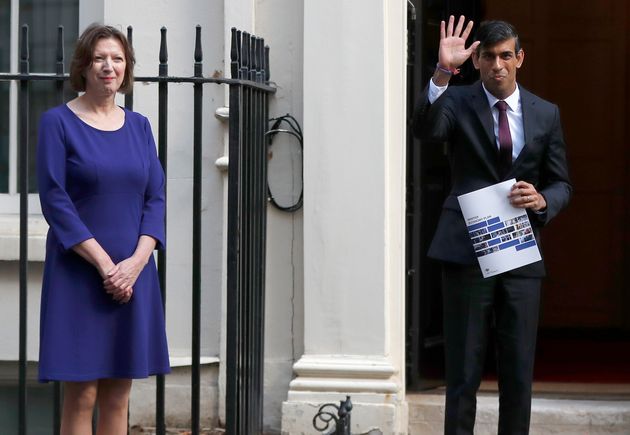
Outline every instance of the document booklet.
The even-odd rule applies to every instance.
[[[516,180],[512,179],[488,187],[459,196],[458,199],[484,279],[541,260],[540,252],[527,214],[525,209],[516,208],[511,205],[508,198],[509,193]]]

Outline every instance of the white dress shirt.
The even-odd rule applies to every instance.
[[[523,148],[525,143],[523,121],[522,105],[521,104],[519,88],[517,84],[515,91],[508,97],[504,100],[508,106],[507,114],[512,142],[512,161],[516,160]],[[498,126],[499,109],[494,106],[499,100],[490,93],[487,90],[482,84],[485,93],[492,113],[494,123],[494,132],[497,149],[500,148],[498,136]],[[432,104],[445,92],[448,86],[437,86],[431,78],[429,85],[429,90],[428,94],[429,102]]]

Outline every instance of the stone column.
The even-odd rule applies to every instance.
[[[405,188],[406,0],[306,0],[304,6],[304,309],[304,354],[294,365],[295,379],[291,382],[287,400],[283,405],[282,432],[290,434],[313,433],[312,420],[319,405],[351,395],[354,405],[352,413],[353,434],[376,430],[384,434],[407,433],[407,408],[405,400],[404,347],[405,314],[404,305]]]

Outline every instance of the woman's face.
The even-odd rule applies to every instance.
[[[97,41],[93,52],[92,63],[87,69],[85,73],[86,87],[86,93],[105,96],[114,95],[121,86],[124,80],[126,64],[125,52],[122,46],[118,40],[113,38],[102,38]]]

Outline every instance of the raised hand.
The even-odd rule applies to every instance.
[[[439,64],[443,69],[454,71],[468,59],[479,44],[479,41],[475,41],[466,49],[465,44],[473,26],[473,21],[469,21],[465,28],[464,26],[465,18],[462,14],[459,19],[456,27],[454,27],[454,16],[450,15],[447,26],[444,21],[441,21],[440,29]]]

